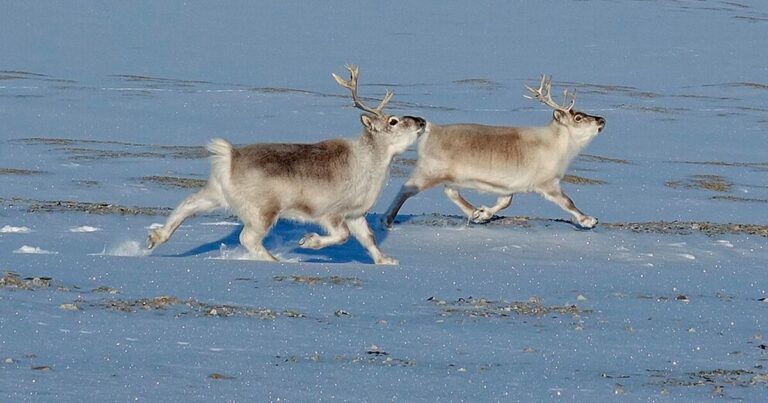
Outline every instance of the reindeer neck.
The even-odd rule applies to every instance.
[[[361,152],[360,158],[370,160],[370,169],[382,168],[386,168],[389,164],[394,156],[394,153],[389,149],[388,145],[376,139],[371,133],[365,130],[357,140],[357,144]]]

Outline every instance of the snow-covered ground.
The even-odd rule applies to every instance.
[[[768,5],[761,2],[691,1],[622,2],[590,0],[545,2],[273,2],[5,2],[0,13],[0,387],[0,401],[383,401],[700,400],[711,397],[768,401],[768,180],[768,53]],[[387,87],[395,92],[392,109],[439,123],[545,124],[551,112],[522,97],[525,84],[536,84],[539,73],[553,74],[556,86],[577,88],[577,107],[607,118],[607,127],[571,168],[572,182],[564,187],[582,210],[601,219],[596,230],[582,231],[565,221],[567,214],[535,195],[519,195],[501,217],[486,225],[468,225],[438,188],[408,200],[393,231],[376,230],[383,251],[401,261],[398,267],[376,267],[356,241],[315,252],[297,248],[297,241],[314,226],[280,221],[265,242],[285,263],[251,262],[237,240],[241,227],[235,217],[217,213],[188,220],[171,240],[150,255],[143,247],[146,230],[163,222],[166,212],[205,180],[209,168],[202,145],[216,135],[240,144],[259,142],[308,142],[359,134],[358,113],[329,73],[342,73],[345,62],[361,65],[361,95],[379,97]],[[411,149],[394,162],[390,181],[368,218],[374,226],[410,172],[416,153]],[[469,193],[471,201],[488,204],[495,197]]]

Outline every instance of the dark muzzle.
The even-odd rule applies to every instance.
[[[415,121],[419,128],[423,128],[426,126],[426,122],[423,118],[410,116],[405,116],[405,118],[407,118],[411,119]]]
[[[602,117],[597,117],[598,128],[598,132],[602,131],[606,124],[606,120]]]

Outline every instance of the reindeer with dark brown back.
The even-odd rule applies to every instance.
[[[597,223],[597,219],[582,213],[561,189],[560,182],[572,160],[605,127],[605,119],[574,110],[575,93],[568,99],[568,91],[564,91],[565,101],[562,106],[551,99],[551,80],[542,75],[539,89],[527,88],[530,94],[527,98],[537,100],[553,109],[553,117],[548,125],[539,127],[501,127],[473,124],[435,125],[430,122],[425,133],[419,141],[419,152],[417,164],[412,175],[402,188],[392,203],[382,223],[390,228],[399,210],[407,199],[424,190],[442,184],[447,197],[459,207],[469,220],[479,223],[488,221],[499,211],[509,206],[515,193],[536,192],[571,214],[582,228],[593,228]],[[469,203],[459,192],[460,188],[473,189],[498,194],[496,204],[490,207],[482,206],[478,208]]]
[[[298,243],[305,248],[317,249],[345,242],[351,234],[365,247],[376,264],[397,264],[396,260],[382,254],[364,215],[374,204],[384,184],[392,158],[407,149],[425,129],[426,121],[417,117],[388,115],[382,111],[393,95],[388,91],[377,108],[369,108],[359,98],[357,92],[358,68],[347,65],[351,80],[344,80],[333,74],[338,83],[351,91],[355,106],[365,112],[360,116],[364,131],[359,138],[329,140],[314,144],[258,144],[237,148],[222,139],[213,139],[206,148],[211,152],[211,173],[205,187],[187,198],[171,213],[163,227],[149,232],[148,246],[151,250],[167,241],[183,221],[194,214],[220,209],[231,209],[245,225],[240,235],[240,242],[254,259],[276,261],[275,257],[263,247],[262,240],[279,217],[317,222],[328,234],[307,233]]]

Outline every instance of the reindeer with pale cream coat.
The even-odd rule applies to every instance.
[[[222,139],[213,139],[206,148],[211,152],[211,173],[205,187],[187,198],[171,213],[163,227],[151,231],[148,236],[148,247],[152,249],[166,242],[185,219],[197,213],[229,208],[242,220],[244,227],[240,235],[240,242],[254,259],[276,261],[277,259],[264,248],[262,240],[279,217],[316,222],[327,231],[328,235],[306,234],[298,243],[305,248],[317,249],[345,242],[351,233],[366,249],[376,264],[397,264],[396,259],[385,256],[379,249],[364,215],[374,204],[384,184],[392,158],[407,149],[425,129],[426,122],[419,117],[387,115],[382,111],[393,95],[389,90],[377,108],[371,108],[363,104],[357,94],[358,68],[347,66],[351,76],[349,81],[332,74],[338,83],[351,91],[355,106],[365,112],[361,116],[363,131],[359,138],[329,140],[314,144],[258,144],[237,148]]]
[[[551,80],[543,76],[538,90],[527,87],[531,95],[525,97],[537,100],[553,109],[553,118],[548,125],[540,127],[498,127],[474,124],[438,125],[428,123],[427,130],[419,141],[418,161],[412,175],[395,198],[382,221],[384,226],[390,228],[399,210],[407,199],[426,189],[443,184],[445,194],[472,221],[478,223],[489,221],[496,213],[510,205],[514,194],[525,192],[536,192],[571,214],[582,228],[593,228],[599,220],[581,212],[567,195],[561,190],[560,183],[570,163],[593,139],[605,126],[605,118],[573,110],[575,94],[571,96],[570,105],[566,105],[569,92],[563,92],[566,100],[562,106],[551,99]],[[495,206],[475,208],[459,192],[460,188],[472,189],[499,194]]]

